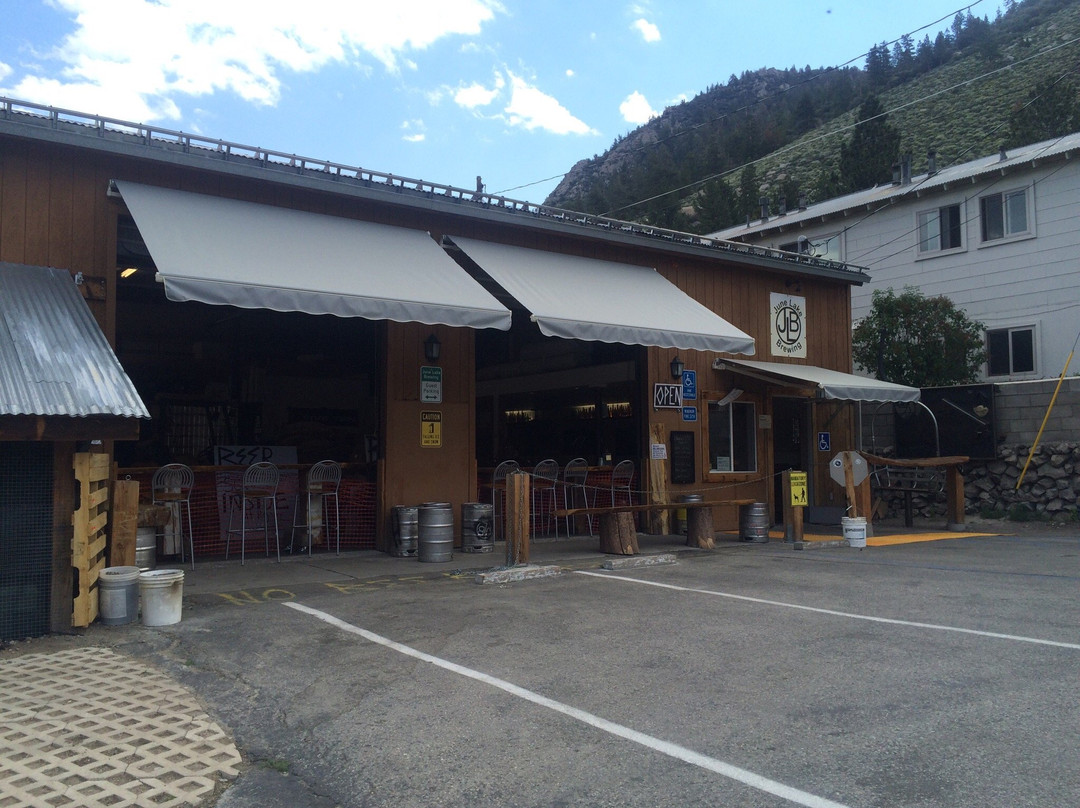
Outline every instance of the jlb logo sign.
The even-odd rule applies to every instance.
[[[806,335],[805,298],[791,295],[772,293],[770,297],[771,347],[771,355],[806,358]]]

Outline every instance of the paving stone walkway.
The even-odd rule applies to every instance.
[[[81,806],[200,806],[214,795],[223,781],[235,778],[242,759],[228,734],[204,712],[194,694],[154,668],[108,648],[89,647],[0,659],[0,808],[19,806],[62,808]]]

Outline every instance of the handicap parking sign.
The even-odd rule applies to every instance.
[[[830,451],[831,447],[831,432],[818,432],[818,451]]]

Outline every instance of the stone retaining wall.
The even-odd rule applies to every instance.
[[[963,467],[965,486],[965,512],[972,515],[987,514],[1017,516],[1017,509],[1023,507],[1033,512],[1037,518],[1060,520],[1074,520],[1078,518],[1078,501],[1080,497],[1080,443],[1059,442],[1051,444],[1040,444],[1032,457],[1019,490],[1015,487],[1028,457],[1030,446],[1001,447],[996,461],[972,461]],[[937,517],[946,515],[944,493],[935,495],[913,494],[912,501],[914,516]],[[887,505],[889,517],[902,516],[904,511],[904,496],[897,492],[882,492],[881,500]]]

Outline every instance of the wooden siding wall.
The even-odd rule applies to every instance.
[[[793,292],[807,298],[807,364],[850,371],[850,288],[846,283],[809,279],[717,260],[667,254],[644,245],[624,246],[520,227],[513,223],[467,219],[442,212],[402,208],[277,184],[124,157],[0,137],[0,260],[63,267],[103,281],[104,299],[89,302],[104,331],[115,344],[116,230],[122,203],[105,196],[109,179],[119,179],[427,230],[435,237],[458,235],[612,261],[651,266],[695,298],[758,340],[757,360],[774,360],[768,351],[770,292]],[[475,498],[473,338],[471,330],[387,323],[385,409],[386,444],[380,452],[380,532],[386,531],[391,506],[433,500],[459,503]],[[780,391],[712,370],[717,354],[687,350],[679,353],[688,369],[697,370],[699,391],[725,392],[737,384],[761,400],[760,414],[769,415],[769,396]],[[433,330],[443,343],[444,401],[440,407],[421,406],[418,391],[423,341]],[[419,411],[434,408],[443,411],[443,450],[422,449],[419,445]],[[653,382],[671,382],[668,366],[676,351],[650,347],[647,353],[648,378],[643,380],[642,400],[649,401]],[[650,412],[641,425],[641,445],[647,449],[650,424],[661,423],[667,431],[687,428],[676,411]],[[730,496],[771,498],[771,484],[759,476],[730,491]],[[772,457],[767,430],[759,430],[759,457],[763,468]],[[697,456],[703,456],[705,419],[698,420]],[[640,457],[639,469],[647,469],[648,457]]]

